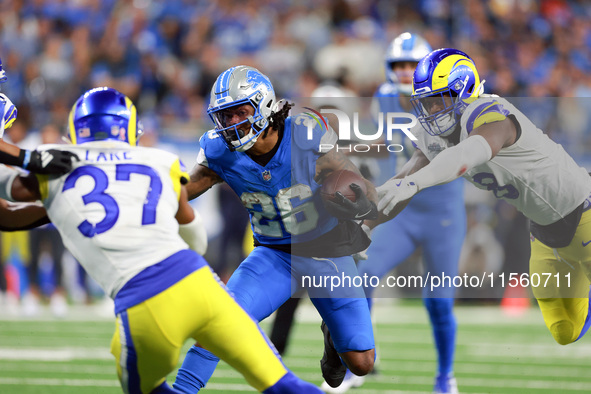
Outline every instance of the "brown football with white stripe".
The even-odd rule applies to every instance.
[[[321,196],[324,200],[335,201],[334,193],[341,192],[345,197],[353,202],[357,201],[354,191],[349,186],[354,183],[360,186],[365,195],[367,192],[365,183],[362,177],[356,173],[348,170],[339,170],[333,172],[327,176],[322,184],[322,187],[320,191]]]

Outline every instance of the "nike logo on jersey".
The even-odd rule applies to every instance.
[[[403,181],[401,181],[397,183],[396,186],[400,186],[402,182]]]
[[[590,243],[591,243],[591,240],[590,240],[586,242],[582,242],[582,246],[585,247]]]

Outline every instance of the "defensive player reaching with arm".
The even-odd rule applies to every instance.
[[[286,368],[270,346],[256,324],[233,299],[211,270],[201,255],[205,251],[207,240],[198,216],[188,203],[186,190],[181,184],[189,180],[177,155],[151,148],[135,147],[141,133],[138,127],[135,105],[125,96],[111,88],[96,88],[85,93],[74,105],[69,117],[70,137],[74,146],[45,146],[41,149],[58,149],[75,153],[81,158],[70,173],[62,176],[19,176],[13,179],[11,186],[12,199],[23,201],[42,200],[54,225],[58,228],[66,246],[87,271],[114,300],[118,324],[111,343],[111,351],[116,359],[117,371],[124,393],[179,393],[167,385],[165,378],[176,366],[182,345],[189,338],[197,340],[244,375],[249,384],[263,393],[321,393],[316,387],[299,379]]]
[[[366,252],[369,259],[358,262],[359,273],[381,278],[407,259],[417,248],[421,248],[424,266],[424,275],[439,276],[443,273],[452,276],[457,275],[459,258],[466,231],[466,215],[463,196],[463,181],[459,179],[455,181],[421,191],[398,217],[375,228],[371,235],[372,243]],[[424,38],[416,34],[406,32],[393,39],[386,52],[385,63],[387,82],[380,86],[374,99],[382,113],[411,112],[412,75],[419,61],[430,52],[431,48]],[[453,288],[445,287],[432,291],[427,286],[423,290],[423,302],[426,308],[431,322],[438,364],[433,393],[457,393],[457,387],[453,372],[453,366],[457,324],[453,313],[454,295]],[[410,140],[400,131],[397,136],[405,147],[404,151],[390,155],[387,162],[388,168],[382,166],[381,170],[391,176],[401,169],[396,166],[404,163],[404,159],[409,159],[414,149]],[[368,285],[365,290],[371,308],[371,301],[375,288]],[[359,379],[351,376],[350,383],[348,379],[342,384],[360,385]]]
[[[44,154],[38,151],[32,151],[21,149],[3,140],[4,131],[12,126],[17,117],[17,109],[8,97],[0,92],[0,163],[24,168],[30,171],[45,174],[53,173],[58,174],[66,173],[71,169],[73,155],[69,152],[64,152],[53,150]],[[44,208],[37,204],[14,204],[6,201],[7,191],[5,187],[0,187],[0,231],[20,231],[40,226],[49,222]],[[17,173],[4,165],[0,165],[0,184],[5,185],[7,179],[17,175]],[[3,68],[0,58],[0,85],[7,80],[6,72]]]
[[[510,102],[502,98],[482,94],[482,83],[474,63],[467,54],[455,49],[440,49],[432,52],[420,61],[413,75],[414,92],[411,100],[421,124],[411,131],[418,137],[415,163],[404,178],[390,180],[377,189],[380,196],[379,209],[385,214],[395,214],[406,201],[425,188],[449,182],[461,176],[480,188],[492,191],[497,198],[502,198],[523,213],[531,221],[531,235],[530,277],[553,278],[554,282],[547,281],[542,285],[532,287],[546,324],[555,340],[560,344],[566,345],[580,339],[589,328],[589,289],[591,277],[591,248],[587,246],[591,236],[591,177],[557,144],[550,139]],[[568,285],[557,282],[557,277],[565,281],[570,278]]]
[[[64,152],[59,150],[53,149],[42,152],[21,149],[14,145],[8,143],[2,139],[5,129],[10,128],[17,117],[17,109],[8,97],[0,92],[0,113],[2,116],[0,120],[0,163],[14,166],[18,166],[33,172],[41,174],[62,174],[68,172],[72,166],[72,159],[77,158],[70,152]],[[2,67],[2,63],[0,58],[0,84],[7,80],[6,72]]]
[[[356,264],[350,255],[366,248],[370,241],[358,224],[350,220],[340,221],[323,210],[319,190],[323,179],[334,170],[343,169],[358,170],[348,159],[334,149],[324,153],[320,146],[336,145],[336,134],[330,129],[321,129],[309,116],[288,117],[289,105],[279,106],[272,85],[267,77],[252,67],[238,66],[227,70],[218,77],[212,89],[210,106],[208,112],[215,123],[215,129],[205,134],[200,141],[201,149],[187,189],[191,198],[199,196],[216,183],[225,181],[241,199],[250,216],[256,247],[231,276],[227,284],[238,302],[255,320],[260,321],[267,317],[302,287],[302,278],[306,276],[319,278],[337,275],[357,276]],[[322,327],[325,337],[325,353],[321,361],[323,376],[333,386],[339,386],[347,370],[340,359],[356,374],[365,375],[373,368],[374,343],[369,311],[362,289],[340,289],[331,294],[327,289],[308,289],[311,300],[326,323]],[[188,353],[173,387],[187,393],[195,393],[206,384],[217,364],[217,358],[195,345]],[[368,197],[360,194],[356,203],[350,203],[348,215],[373,217],[376,212],[369,200],[375,198],[375,188],[367,181]]]

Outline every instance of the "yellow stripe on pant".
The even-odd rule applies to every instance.
[[[125,391],[131,393],[148,393],[161,384],[169,373],[173,371],[177,364],[181,347],[187,339],[192,338],[243,374],[248,382],[258,390],[262,391],[273,385],[288,372],[267,342],[266,338],[257,325],[235,301],[213,275],[210,268],[206,266],[193,273],[161,293],[125,311],[117,316],[117,326],[111,344],[111,351],[116,359],[118,376]]]
[[[536,275],[542,279],[537,287],[532,287],[535,296],[539,304],[545,322],[553,337],[559,344],[564,345],[574,342],[578,338],[585,323],[589,309],[589,295],[591,280],[591,227],[591,210],[587,210],[582,216],[573,239],[567,247],[561,248],[550,248],[538,240],[532,240],[531,246],[530,269],[530,280]]]

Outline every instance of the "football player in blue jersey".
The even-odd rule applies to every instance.
[[[22,149],[3,140],[4,131],[12,126],[17,117],[17,109],[8,97],[0,92],[0,163],[9,165],[18,166],[33,172],[41,174],[62,174],[68,172],[72,166],[72,161],[75,157],[69,152],[62,152],[58,150],[50,150],[45,152],[41,152]],[[3,68],[1,58],[0,61],[0,84],[6,82],[7,79],[6,72]]]
[[[418,194],[398,217],[375,228],[372,234],[372,243],[367,252],[368,260],[358,262],[359,273],[381,278],[408,258],[417,248],[421,247],[425,274],[438,275],[442,273],[453,275],[458,274],[458,263],[466,229],[466,216],[463,195],[463,180],[457,180],[450,183],[425,190]],[[424,37],[406,32],[395,38],[387,49],[385,60],[387,82],[380,86],[375,96],[380,112],[411,112],[412,75],[418,62],[432,50]],[[440,289],[435,293],[423,288],[423,300],[432,326],[434,340],[437,352],[438,367],[434,387],[434,393],[453,393],[457,391],[453,370],[456,332],[456,321],[453,313],[454,295],[453,289]],[[389,178],[393,176],[408,159],[414,150],[410,139],[399,133],[400,142],[405,147],[403,152],[389,155],[387,166],[381,165],[381,172]],[[366,293],[370,305],[375,288],[367,286]]]
[[[323,209],[319,188],[324,178],[333,171],[343,169],[359,172],[349,160],[335,149],[321,149],[336,146],[336,133],[307,115],[287,116],[291,105],[277,101],[272,84],[267,77],[254,68],[246,66],[235,66],[220,74],[212,88],[209,114],[215,124],[215,129],[205,134],[200,141],[201,148],[187,188],[191,199],[199,196],[215,184],[224,181],[237,193],[249,213],[256,247],[231,276],[227,284],[238,302],[255,320],[260,321],[267,317],[302,287],[302,277],[310,276],[315,278],[358,275],[352,255],[368,246],[369,240],[359,225],[351,220],[338,220]],[[321,361],[322,375],[333,388],[343,381],[347,367],[360,376],[372,371],[375,356],[373,334],[368,306],[361,288],[340,288],[332,292],[327,288],[308,286],[310,298],[323,319],[322,330],[325,336],[325,351]],[[205,386],[219,361],[215,356],[197,344],[190,349],[178,374],[174,387],[184,393],[193,393]],[[375,187],[366,181],[368,197],[358,187],[352,186],[358,197],[354,203],[344,198],[333,208],[341,210],[341,217],[373,218],[376,214],[373,202]]]

